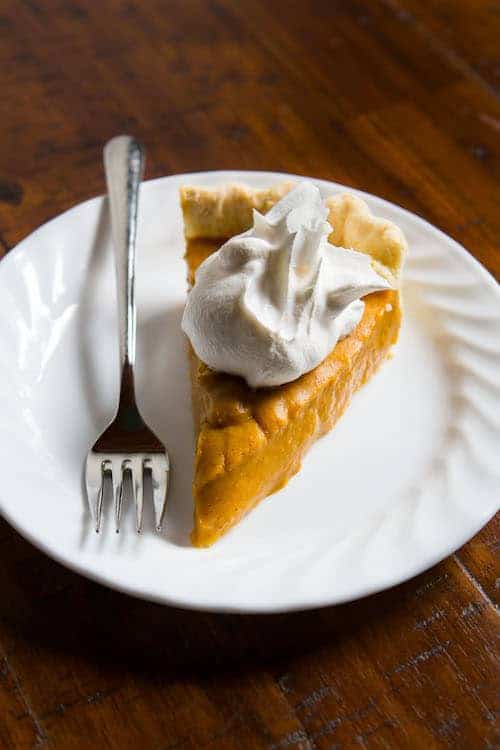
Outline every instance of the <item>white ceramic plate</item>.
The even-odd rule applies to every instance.
[[[266,500],[213,548],[201,551],[190,547],[193,438],[185,345],[179,326],[186,290],[178,188],[185,183],[212,185],[235,180],[261,187],[283,179],[285,175],[251,172],[217,172],[164,178],[144,184],[141,194],[139,240],[139,397],[145,415],[169,449],[174,470],[165,533],[161,538],[147,531],[140,539],[132,532],[132,517],[125,518],[126,528],[118,537],[112,530],[111,513],[103,535],[91,531],[82,486],[82,468],[86,452],[114,409],[118,380],[114,279],[106,205],[100,197],[78,206],[35,231],[0,263],[0,389],[3,425],[0,435],[0,511],[19,532],[51,556],[76,571],[129,594],[169,604],[209,610],[252,612],[288,611],[343,602],[392,586],[423,571],[462,545],[486,523],[497,509],[500,467],[500,293],[494,280],[462,247],[418,217],[380,199],[364,195],[374,212],[398,222],[408,237],[410,252],[404,275],[406,317],[396,354],[357,396],[335,429],[313,447],[300,472],[283,491]],[[317,181],[326,194],[342,189],[339,185]]]

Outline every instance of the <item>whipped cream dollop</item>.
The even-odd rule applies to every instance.
[[[390,284],[373,269],[369,255],[332,245],[327,241],[332,229],[327,220],[328,210],[317,187],[310,182],[303,181],[277,203],[265,216],[254,210],[252,228],[232,238],[200,265],[183,316],[182,327],[200,360],[214,370],[242,376],[251,387],[277,386],[294,380],[316,367],[333,349],[338,341],[353,331],[363,315],[364,305],[360,298],[369,293],[390,288]]]

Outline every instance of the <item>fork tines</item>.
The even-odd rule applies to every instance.
[[[154,508],[155,525],[157,532],[161,531],[166,508],[166,502],[168,490],[169,468],[168,456],[161,454],[149,456],[135,454],[105,455],[92,451],[87,460],[87,493],[96,533],[101,531],[103,507],[114,502],[115,529],[119,533],[123,507],[135,505],[136,528],[137,534],[142,532],[144,503],[148,503]]]

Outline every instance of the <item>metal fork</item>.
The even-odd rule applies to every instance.
[[[121,381],[119,403],[115,418],[90,450],[86,463],[86,485],[89,504],[97,533],[101,530],[103,505],[114,499],[115,529],[119,532],[122,509],[126,503],[135,503],[137,534],[142,530],[144,501],[149,500],[154,508],[156,530],[161,531],[166,505],[170,467],[169,457],[165,447],[145,423],[136,404],[134,373],[136,350],[135,252],[139,188],[144,169],[144,149],[136,140],[128,136],[118,136],[107,143],[104,149],[104,162],[110,206],[112,232],[115,255],[119,318]]]

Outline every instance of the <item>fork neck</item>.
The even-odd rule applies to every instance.
[[[135,391],[135,381],[133,368],[130,363],[125,362],[122,372],[119,404],[115,419],[115,426],[120,430],[127,432],[134,431],[144,428],[144,422],[137,405]]]
[[[135,380],[133,364],[126,358],[122,369],[120,389],[119,410],[120,412],[124,407],[129,408],[136,405]]]

